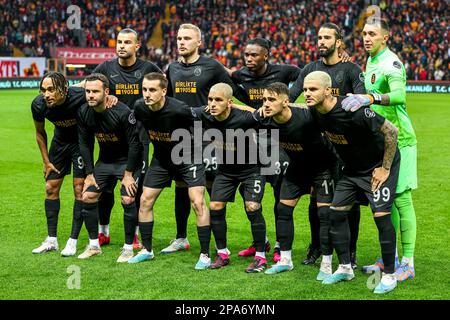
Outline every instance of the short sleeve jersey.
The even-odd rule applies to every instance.
[[[258,161],[255,156],[258,151],[257,142],[257,132],[256,128],[260,122],[256,119],[254,114],[250,112],[232,108],[227,119],[220,121],[208,113],[204,112],[204,107],[191,108],[198,119],[202,121],[203,128],[206,130],[205,134],[212,142],[216,148],[216,154],[218,165],[218,170],[226,173],[230,175],[239,176],[259,171]]]
[[[94,135],[97,139],[99,146],[99,160],[106,163],[127,162],[127,170],[131,171],[135,171],[140,164],[142,153],[141,145],[139,139],[134,112],[121,102],[118,102],[118,104],[112,108],[106,109],[103,113],[98,113],[86,103],[79,110],[78,115],[80,142],[80,150],[86,165],[86,169],[88,174],[92,172],[93,166],[91,155],[82,151],[92,148],[89,142]]]
[[[244,88],[249,98],[249,106],[257,109],[262,106],[262,98],[264,89],[270,84],[276,82],[281,82],[289,86],[289,84],[297,79],[300,73],[301,69],[293,65],[277,64],[267,64],[266,72],[262,75],[258,76],[251,74],[247,67],[243,67],[243,68],[232,73],[232,78],[234,82]]]
[[[194,119],[191,109],[188,105],[181,101],[171,97],[166,97],[164,105],[159,111],[153,111],[147,106],[145,104],[143,99],[139,99],[135,105],[135,111],[136,117],[143,125],[154,147],[153,157],[160,159],[162,161],[171,161],[171,151],[178,142],[176,141],[172,141],[172,135],[175,130],[180,129],[186,129],[187,132]],[[189,143],[190,147],[193,144]]]
[[[362,108],[355,112],[347,112],[342,109],[342,100],[346,97],[339,97],[335,106],[328,113],[322,114],[315,109],[312,109],[312,114],[317,120],[324,134],[333,145],[344,164],[344,172],[351,176],[362,176],[370,174],[377,167],[381,167],[384,155],[384,135],[379,131],[386,119],[379,115],[369,108]]]
[[[110,94],[115,96],[130,108],[133,108],[135,101],[142,97],[142,83],[144,75],[151,72],[157,72],[162,73],[162,71],[153,63],[139,59],[136,60],[135,64],[129,67],[124,67],[120,65],[117,58],[112,60],[103,62],[94,69],[94,73],[100,73],[106,76],[109,81]]]
[[[349,93],[360,94],[365,94],[366,92],[364,85],[363,74],[361,68],[357,65],[351,62],[342,62],[332,65],[327,65],[321,59],[308,64],[301,72],[299,76],[290,89],[289,101],[294,102],[300,96],[303,91],[304,78],[310,73],[316,71],[323,71],[329,74],[332,80],[332,94],[335,96],[344,96]]]
[[[39,122],[44,122],[46,119],[53,123],[55,127],[53,139],[63,142],[72,143],[78,143],[77,121],[76,120],[78,110],[86,101],[85,92],[84,88],[70,87],[66,99],[63,104],[51,108],[47,107],[44,97],[41,95],[37,96],[32,102],[31,108],[34,121]]]
[[[337,158],[332,145],[327,139],[323,137],[317,124],[311,113],[310,109],[298,108],[290,108],[292,113],[291,118],[285,123],[279,124],[272,118],[261,119],[261,123],[267,128],[278,129],[279,133],[279,142],[280,146],[288,155],[290,159],[290,165],[304,172],[306,170],[312,172],[322,171],[327,168],[331,168],[335,163]]]
[[[242,99],[237,95],[238,89],[229,76],[222,64],[215,60],[201,55],[196,62],[189,64],[177,61],[171,63],[168,68],[166,74],[169,81],[167,95],[175,98],[184,102],[191,107],[196,107],[206,105],[210,88],[214,85],[221,82],[229,84],[233,89],[233,93],[238,99]]]

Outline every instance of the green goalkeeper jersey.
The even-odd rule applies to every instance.
[[[406,72],[403,64],[399,59],[397,55],[387,48],[386,48],[373,57],[369,57],[367,62],[365,74],[365,86],[367,93],[389,94],[390,100],[390,106],[372,105],[372,109],[390,121],[399,129],[398,140],[398,147],[412,146],[417,144],[416,136],[410,119],[406,110]]]

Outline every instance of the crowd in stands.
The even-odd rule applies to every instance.
[[[388,20],[391,27],[390,48],[399,55],[407,70],[407,78],[411,80],[450,80],[450,58],[448,23],[450,17],[449,3],[439,0],[383,0],[379,1],[359,0],[350,1],[332,0],[325,1],[321,0],[297,1],[293,0],[186,0],[172,1],[150,0],[130,0],[76,1],[81,10],[81,30],[70,30],[66,23],[68,16],[66,9],[72,2],[68,0],[48,1],[0,0],[0,55],[13,55],[16,48],[28,56],[50,56],[50,46],[115,47],[115,35],[122,27],[131,27],[140,33],[142,42],[141,56],[158,64],[163,69],[177,57],[176,46],[176,32],[180,24],[188,22],[198,25],[203,31],[203,53],[214,57],[229,68],[239,68],[243,65],[242,54],[246,40],[255,37],[268,38],[272,43],[270,62],[292,64],[302,67],[319,58],[316,43],[317,32],[321,24],[329,21],[342,26],[347,51],[353,58],[363,68],[367,57],[362,44],[361,29],[364,20],[363,10],[374,1],[381,8],[382,16]],[[158,48],[145,45],[150,38],[159,19],[165,17],[166,3],[169,7],[169,23],[162,22],[163,46]]]

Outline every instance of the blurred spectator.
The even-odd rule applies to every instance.
[[[164,70],[170,62],[177,58],[176,33],[180,23],[194,23],[203,30],[203,53],[215,58],[231,69],[243,67],[242,50],[249,38],[262,37],[272,41],[270,61],[274,63],[288,63],[302,67],[308,63],[319,58],[316,46],[318,28],[325,22],[333,22],[343,27],[346,50],[363,69],[367,57],[360,34],[364,19],[363,9],[369,4],[378,3],[384,17],[388,19],[391,29],[390,48],[397,53],[405,65],[408,79],[449,80],[450,56],[448,25],[450,18],[448,1],[435,0],[417,1],[395,0],[370,1],[366,0],[343,1],[339,0],[312,0],[308,1],[292,0],[185,0],[173,1],[151,0],[112,0],[76,1],[81,10],[81,30],[70,30],[65,23],[69,17],[66,11],[72,0],[52,1],[0,0],[0,55],[11,55],[14,47],[26,54],[49,57],[51,46],[115,47],[117,32],[126,27],[134,28],[141,35],[142,47],[139,54],[155,63]],[[170,20],[161,24],[163,39],[162,48],[146,47],[158,21],[165,16],[166,4]]]

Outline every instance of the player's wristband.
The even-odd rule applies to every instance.
[[[381,95],[376,93],[372,93],[374,94],[371,94],[371,96],[373,100],[373,102],[371,103],[376,104],[380,105],[382,100]]]

